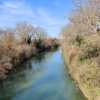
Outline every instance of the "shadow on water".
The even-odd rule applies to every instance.
[[[84,100],[83,96],[81,96],[80,92],[76,89],[73,82],[69,77],[68,73],[65,73],[68,71],[65,71],[64,66],[64,64],[60,53],[59,50],[58,51],[47,53],[42,53],[37,56],[33,57],[32,59],[19,66],[18,66],[16,70],[12,71],[8,78],[0,83],[0,100]]]
[[[17,92],[18,91],[23,89],[23,90],[29,86],[31,85],[29,84],[33,82],[31,81],[35,81],[30,79],[36,76],[36,75],[39,76],[39,74],[43,71],[43,67],[41,68],[42,61],[44,62],[49,55],[48,56],[44,56],[47,54],[43,53],[38,53],[40,54],[34,57],[29,61],[26,61],[26,63],[24,63],[21,65],[20,65],[10,73],[8,78],[5,80],[0,82],[0,100],[11,100],[11,99]],[[23,85],[25,84],[26,86]]]

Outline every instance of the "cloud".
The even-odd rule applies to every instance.
[[[3,14],[5,14],[6,17],[7,15],[7,14],[12,16],[16,16],[14,15],[18,16],[16,15],[23,16],[21,15],[26,16],[33,16],[33,13],[30,7],[26,5],[23,1],[4,1],[0,6],[0,10],[1,10]]]
[[[37,14],[39,18],[39,23],[41,23],[40,26],[41,24],[43,28],[47,29],[49,34],[52,34],[52,36],[57,36],[58,33],[60,33],[61,29],[64,25],[65,21],[68,22],[66,20],[58,18],[54,16],[52,16],[48,10],[44,9],[40,8],[42,9],[38,9],[37,12]]]
[[[37,17],[39,17],[39,21],[40,20],[44,23],[48,25],[46,26],[52,26],[61,24],[60,20],[59,20],[55,17],[51,15],[50,15],[49,11],[46,10],[41,8],[42,9],[37,9]]]
[[[61,27],[63,23],[62,19],[59,19],[51,14],[50,11],[41,7],[36,8],[34,9],[23,0],[6,0],[1,3],[0,4],[0,26],[4,26],[2,25],[7,26],[7,25],[9,26],[11,25],[12,26],[18,22],[22,21],[26,21],[35,25],[40,26],[48,30],[49,33],[55,31],[59,30],[60,29],[57,29]]]

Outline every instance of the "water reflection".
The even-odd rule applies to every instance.
[[[16,70],[12,71],[9,77],[5,81],[1,82],[0,87],[0,100],[84,100],[80,93],[75,87],[72,80],[70,79],[68,74],[65,72],[63,60],[62,61],[61,55],[59,51],[55,52],[53,52],[44,54],[44,53],[39,54],[39,56],[34,57],[29,61],[28,61],[22,65],[18,66]]]
[[[16,92],[17,92],[23,89],[28,88],[28,86],[31,86],[33,79],[36,75],[39,76],[40,74],[40,72],[41,74],[43,70],[43,66],[41,69],[40,63],[45,60],[45,56],[42,52],[41,54],[38,55],[40,56],[37,56],[33,57],[30,61],[26,61],[28,62],[21,64],[23,65],[20,65],[10,73],[9,77],[5,80],[0,82],[0,100],[11,100],[12,96],[16,94]]]

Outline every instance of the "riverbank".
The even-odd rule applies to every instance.
[[[87,97],[81,89],[81,88],[78,83],[75,77],[74,73],[71,73],[71,68],[70,67],[72,66],[68,66],[68,63],[66,59],[67,59],[66,53],[65,49],[61,48],[62,50],[62,55],[65,65],[65,71],[67,68],[68,72],[67,72],[69,76],[74,82],[75,88],[77,88],[82,96],[83,96],[84,99],[82,100],[88,100],[88,98]]]
[[[30,44],[30,45],[25,43],[23,44],[18,44],[15,46],[11,46],[10,48],[4,45],[2,45],[2,49],[4,49],[0,52],[2,52],[2,58],[0,60],[0,79],[4,79],[8,76],[7,75],[10,71],[11,70],[15,67],[24,62],[34,56],[37,56],[39,53],[52,51],[58,48],[59,44],[55,42],[57,40],[53,39],[49,39],[49,42],[51,43],[43,42],[46,40],[41,41],[42,43],[43,44],[39,43],[40,44],[34,43]]]
[[[100,16],[99,18],[100,13],[100,9],[98,9],[100,6],[100,0],[85,0],[85,3],[84,0],[77,0],[80,2],[76,2],[76,4],[73,11],[75,11],[70,14],[69,21],[69,23],[63,28],[62,33],[62,39],[61,41],[63,54],[64,56],[65,62],[68,67],[70,75],[71,75],[78,85],[78,86],[84,95],[88,100],[100,100]]]
[[[39,55],[37,54],[43,52],[47,52],[57,49],[59,46],[59,41],[58,39],[49,37],[45,31],[45,30],[39,27],[35,27],[30,24],[26,23],[20,23],[16,25],[15,28],[10,28],[0,29],[0,80],[3,79],[5,79],[8,75],[8,74],[10,71],[11,70],[16,66],[24,62],[34,56]]]
[[[63,46],[62,49],[62,53],[65,64],[67,68],[65,69],[68,69],[69,72],[68,72],[70,76],[75,82],[74,81],[75,84],[79,89],[82,93],[83,95],[86,99],[87,100],[88,97],[85,93],[81,87],[81,86],[78,81],[78,78],[76,73],[79,73],[77,72],[74,73],[75,70],[73,68],[69,63],[67,55],[66,51],[67,52]]]
[[[77,84],[79,88],[87,99],[90,100],[100,100],[100,83],[99,85],[100,81],[99,80],[100,74],[99,69],[100,71],[99,64],[99,55],[98,53],[100,52],[99,49],[99,45],[96,43],[99,43],[100,37],[99,39],[98,35],[92,35],[90,36],[85,36],[84,39],[84,45],[83,43],[80,47],[74,42],[73,44],[68,42],[67,40],[67,42],[63,41],[62,49],[63,53],[64,60],[67,66],[68,66],[69,72],[69,73],[74,80]],[[93,49],[98,48],[97,51],[96,51]]]

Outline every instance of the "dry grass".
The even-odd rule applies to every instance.
[[[19,44],[17,43],[15,38],[12,34],[8,33],[4,33],[6,34],[3,34],[2,38],[0,40],[0,79],[2,78],[6,78],[6,76],[10,69],[11,71],[12,67],[21,62],[25,59],[29,58],[32,54],[32,47],[30,45],[26,44]]]
[[[98,20],[99,19],[100,21],[100,17],[97,15],[100,15],[100,10],[97,8],[100,7],[100,0],[94,1],[96,0],[86,0],[88,3],[84,5],[84,4],[79,8],[78,9],[75,13],[75,15],[73,15],[70,17],[71,21],[69,25],[65,27],[62,33],[63,37],[64,37],[62,41],[62,47],[65,60],[65,61],[68,65],[69,70],[74,79],[76,80],[80,88],[86,97],[90,100],[100,100],[100,34],[99,27],[97,27],[97,23],[99,23]],[[89,12],[92,10],[93,10],[93,12]],[[78,0],[80,1],[82,0]],[[92,6],[91,4],[92,2]]]
[[[80,45],[82,46],[76,45],[78,44],[74,42],[74,43],[69,45],[68,43],[64,43],[66,44],[66,48],[65,46],[62,46],[65,52],[64,51],[65,60],[67,63],[69,67],[69,69],[71,73],[74,78],[78,83],[80,87],[81,87],[83,92],[85,92],[85,94],[89,99],[90,100],[97,100],[92,98],[97,98],[95,97],[100,96],[100,44],[99,46],[100,40],[100,36],[99,38],[97,34],[96,36],[88,36],[84,37],[84,43]]]
[[[58,44],[58,43],[57,39],[51,39],[50,37],[50,39],[46,41],[47,37],[46,33],[42,28],[38,27],[33,27],[32,25],[25,23],[21,23],[17,25],[15,29],[9,30],[8,29],[2,30],[0,32],[1,32],[0,35],[0,79],[2,79],[6,78],[9,71],[10,70],[15,66],[20,63],[21,63],[26,60],[30,58],[32,56],[38,54],[39,51],[44,51],[49,47],[57,48]]]

